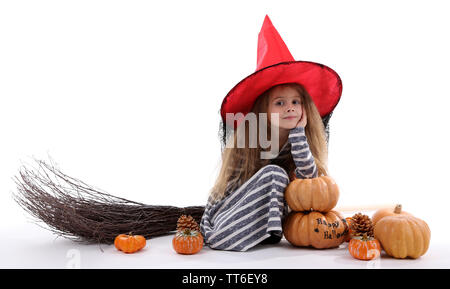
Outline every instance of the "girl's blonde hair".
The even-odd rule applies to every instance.
[[[264,166],[270,163],[278,165],[285,169],[292,179],[296,166],[290,153],[286,154],[283,158],[275,159],[261,159],[261,152],[266,150],[262,149],[258,142],[256,149],[249,146],[249,128],[246,121],[242,121],[241,125],[245,125],[245,136],[246,144],[243,148],[237,147],[237,129],[232,133],[226,142],[233,141],[234,146],[224,148],[222,152],[222,165],[215,183],[210,192],[210,201],[217,201],[223,198],[227,192],[227,188],[229,184],[243,184]],[[307,124],[305,128],[305,132],[309,146],[317,167],[319,176],[324,175],[328,175],[327,163],[328,151],[324,125],[317,109],[310,96],[303,86],[297,83],[285,83],[274,86],[267,90],[258,97],[253,106],[251,112],[259,116],[259,113],[267,113],[268,109],[270,94],[275,87],[282,86],[290,87],[296,90],[300,94],[307,117]],[[259,126],[264,124],[259,122],[259,117],[256,117],[257,125],[257,133],[259,141]],[[270,139],[270,126],[266,126],[268,139]],[[281,148],[285,144],[279,144]]]

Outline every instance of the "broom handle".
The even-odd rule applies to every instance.
[[[340,206],[339,206],[332,210],[335,210],[341,212],[354,212],[367,211],[371,211],[380,209],[385,208],[390,208],[390,207],[394,208],[395,206],[395,204],[390,203],[388,204],[380,204],[360,205]]]

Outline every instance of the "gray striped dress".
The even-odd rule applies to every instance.
[[[246,251],[260,243],[272,234],[282,237],[282,223],[289,211],[288,206],[284,198],[284,190],[289,182],[288,173],[280,166],[271,163],[263,167],[243,184],[239,183],[234,185],[229,184],[224,198],[214,203],[210,196],[200,223],[200,227],[206,245],[213,249],[236,251]],[[317,168],[309,147],[303,127],[297,127],[290,130],[287,142],[273,161],[290,152],[296,165],[295,173],[297,178],[310,178],[317,177]]]

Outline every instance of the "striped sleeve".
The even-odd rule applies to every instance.
[[[296,127],[291,129],[287,140],[291,143],[291,152],[294,162],[296,166],[295,172],[297,178],[305,179],[306,178],[313,178],[318,176],[317,168],[315,163],[314,158],[310,150],[305,133],[304,127]]]

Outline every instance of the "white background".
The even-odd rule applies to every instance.
[[[0,230],[2,234],[30,222],[30,218],[11,198],[15,185],[12,178],[23,163],[33,164],[32,157],[48,160],[49,155],[63,172],[118,196],[148,204],[181,206],[204,205],[220,167],[219,110],[223,98],[232,87],[256,69],[257,35],[267,13],[296,59],[322,63],[334,69],[343,80],[343,95],[330,120],[329,171],[340,187],[341,195],[338,206],[364,206],[401,202],[405,210],[428,222],[432,232],[432,242],[449,242],[446,212],[449,199],[448,170],[450,141],[448,132],[450,51],[448,5],[442,1],[260,1],[93,1],[1,1],[0,7]],[[8,266],[8,260],[2,259],[0,266]]]

